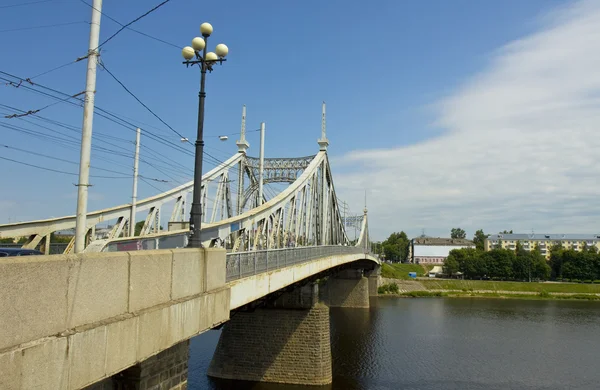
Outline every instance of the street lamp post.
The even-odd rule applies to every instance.
[[[228,47],[223,44],[218,44],[215,49],[215,52],[207,52],[207,45],[208,37],[213,33],[213,28],[211,24],[207,23],[202,23],[200,27],[201,37],[195,37],[192,41],[192,46],[187,46],[183,48],[182,53],[186,67],[197,65],[201,68],[201,79],[199,97],[198,119],[197,130],[197,138],[195,144],[195,160],[193,194],[193,199],[190,216],[190,234],[188,243],[188,247],[197,248],[202,247],[201,233],[201,220],[202,218],[201,193],[202,167],[204,140],[203,139],[204,105],[206,93],[205,92],[205,83],[206,71],[212,72],[212,66],[217,63],[221,64],[225,61],[224,57],[228,54]]]

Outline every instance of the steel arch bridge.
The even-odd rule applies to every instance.
[[[237,141],[238,152],[202,176],[202,209],[203,221],[201,237],[205,247],[225,247],[230,252],[237,252],[311,246],[350,245],[335,190],[327,152],[328,142],[325,129],[325,110],[323,106],[321,139],[317,140],[321,149],[316,155],[292,158],[264,158],[262,183],[288,183],[287,187],[269,199],[264,196],[260,200],[260,159],[246,155],[249,145],[245,139],[245,125],[243,116],[241,138]],[[168,191],[137,201],[135,210],[147,213],[140,236],[130,237],[129,232],[132,204],[125,204],[91,212],[87,216],[87,227],[88,237],[86,251],[106,251],[184,247],[187,243],[187,198],[193,188],[193,180]],[[75,228],[75,215],[64,217],[0,225],[0,237],[26,237],[24,248],[35,248],[43,241],[47,249],[53,232]],[[361,225],[360,235],[356,245],[370,251],[367,214],[365,209]],[[116,221],[105,239],[94,240],[96,225],[109,221]],[[168,231],[161,231],[160,220],[167,206],[172,203]],[[74,238],[65,249],[66,254],[73,250]],[[237,188],[232,188],[232,182],[237,182]]]

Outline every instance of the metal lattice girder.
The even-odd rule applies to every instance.
[[[315,156],[310,156],[295,158],[265,158],[263,170],[264,180],[271,180],[271,182],[294,182],[302,172],[308,167]],[[255,177],[259,177],[259,159],[257,158],[248,156],[246,159],[246,165],[252,172]]]
[[[76,216],[70,216],[40,220],[7,224],[0,225],[0,237],[34,237],[28,245],[37,245],[43,237],[56,231],[74,229],[76,221]],[[185,201],[186,195],[193,190],[193,180],[171,190],[137,201],[136,208],[138,212],[160,207],[166,203],[175,200],[175,208],[179,207],[178,199]],[[131,204],[126,204],[95,211],[89,212],[87,216],[87,228],[90,229],[103,221],[118,221],[119,226],[123,219],[128,220],[130,218]],[[247,157],[242,153],[236,153],[235,155],[203,175],[203,187],[207,187],[213,182],[217,183],[219,178],[225,170],[238,165]],[[180,215],[184,212],[183,204],[181,204]],[[135,220],[130,222],[135,224]]]
[[[347,245],[349,241],[346,235],[333,183],[326,152],[322,151],[315,156],[293,183],[273,199],[240,215],[215,223],[204,225],[207,235],[213,235],[226,242],[231,242],[234,251],[253,250],[294,246],[321,245]],[[206,244],[210,244],[214,239],[206,240]]]

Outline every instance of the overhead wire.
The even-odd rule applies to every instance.
[[[159,116],[153,111],[145,104],[132,92],[109,70],[103,62],[101,62],[100,65],[120,86],[148,111],[162,123],[166,126],[176,134],[182,139],[186,139],[191,146],[191,142],[184,136],[169,125]],[[170,0],[165,0],[168,1]]]
[[[54,0],[38,0],[40,1],[35,1],[23,3],[8,5],[0,6],[0,9],[5,9],[10,8],[23,6],[36,4],[50,2]]]
[[[5,148],[14,150],[29,154],[33,154],[34,155],[67,163],[75,165],[79,165],[79,163],[74,161],[69,160],[45,154],[12,146],[3,144],[0,144],[0,146]],[[127,173],[122,172],[108,169],[94,166],[92,165],[90,168],[111,173],[115,173],[121,175],[129,177],[134,177]],[[168,182],[161,179],[152,178],[143,176],[145,179],[160,182]],[[142,177],[139,174],[138,177]]]
[[[78,24],[83,24],[81,23],[89,24],[89,22],[85,21],[74,21],[72,22],[60,23],[48,25],[34,26],[16,28],[0,30],[0,33],[10,32],[21,31],[36,29],[47,28],[64,26]]]
[[[23,88],[26,90],[59,100],[60,98],[51,94],[32,88],[24,83],[27,83],[33,86],[37,86],[48,91],[64,96],[71,96],[65,93],[38,83],[34,83],[29,79],[25,79],[3,71],[0,71],[0,73],[19,80],[19,84],[2,77],[0,79],[17,88]],[[131,131],[135,131],[138,126],[118,116],[118,114],[113,113],[98,106],[95,106],[95,111],[98,116],[102,117]],[[168,140],[161,136],[147,130],[143,130],[151,139],[190,156],[194,156],[192,152],[173,142]],[[66,100],[63,102],[80,107],[82,105]],[[80,99],[77,100],[82,103]]]
[[[97,11],[110,20],[119,25],[122,27],[126,26],[126,29],[144,36],[157,41],[179,49],[181,49],[181,47],[172,43],[166,41],[155,37],[141,31],[137,30],[134,29],[124,25],[104,12],[98,9],[91,4],[90,4],[83,0],[79,0],[80,2]]]
[[[100,43],[94,51],[106,44],[121,32],[129,26],[135,23],[156,10],[161,7],[167,3],[171,1],[172,0],[164,0],[164,1],[143,14],[135,19],[124,25],[107,39]]]
[[[0,159],[20,164],[39,169],[63,174],[70,175],[78,176],[78,173],[67,172],[55,169],[40,166],[33,164],[28,163],[0,156]],[[98,178],[115,179],[119,179],[130,178],[133,176],[106,176],[94,175],[90,175],[90,177]]]

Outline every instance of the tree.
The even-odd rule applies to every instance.
[[[401,231],[400,233],[394,232],[381,244],[383,249],[384,254],[386,259],[394,261],[406,261],[408,254],[409,246],[410,242],[405,232]]]
[[[134,229],[134,236],[139,236],[144,225],[145,221],[139,221],[135,224]],[[159,230],[163,230],[163,226],[159,226]]]
[[[466,233],[463,229],[459,228],[452,228],[451,231],[451,238],[456,239],[465,239],[466,237]]]
[[[476,248],[476,249],[480,250],[484,250],[485,238],[486,240],[487,236],[482,229],[480,229],[475,232],[473,239],[474,244],[475,242]]]
[[[455,255],[453,255],[452,250],[449,255],[445,260],[443,266],[443,271],[445,275],[451,276],[459,272],[459,263]]]
[[[144,225],[145,221],[140,221],[136,223],[134,229],[134,236],[139,236]]]
[[[515,252],[507,249],[494,249],[489,252],[485,252],[485,258],[489,272],[489,276],[502,279],[511,279],[513,276],[513,265],[515,262]]]
[[[505,230],[501,232],[498,233],[500,234],[513,234],[513,230],[512,229],[509,231]]]
[[[10,243],[10,244],[14,243],[14,239],[12,238],[0,238],[0,243]]]

